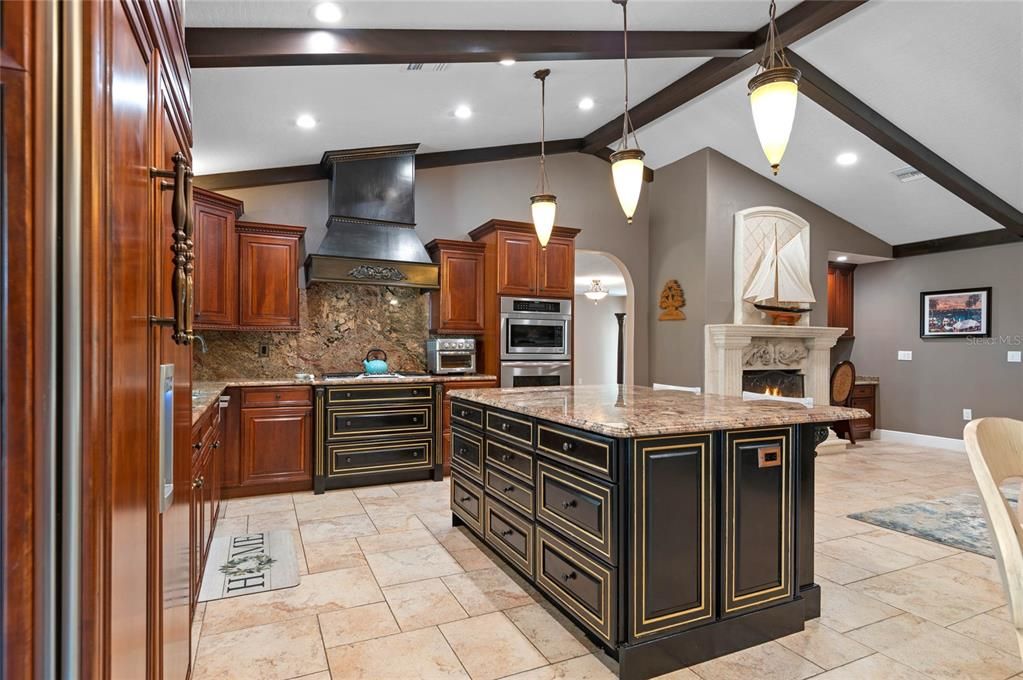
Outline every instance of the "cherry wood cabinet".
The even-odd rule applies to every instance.
[[[238,326],[243,329],[299,330],[298,273],[301,241],[305,227],[238,222],[236,226],[238,235]]]
[[[496,233],[497,262],[497,291],[499,295],[511,295],[531,296],[537,294],[538,265],[537,258],[539,243],[534,234],[501,230]]]
[[[440,290],[430,293],[430,329],[432,333],[457,333],[478,334],[484,331],[484,244],[474,242],[436,239],[426,246],[434,262],[440,265]]]
[[[868,439],[876,428],[878,408],[877,389],[879,385],[872,383],[863,383],[854,385],[850,407],[866,410],[871,414],[869,418],[853,420],[849,424],[856,439]]]
[[[537,268],[537,297],[566,298],[574,298],[574,238],[553,236],[545,249],[538,249]]]
[[[229,422],[226,426],[228,433],[237,432],[237,446],[228,446],[229,459],[225,461],[225,495],[238,496],[301,490],[312,488],[312,388],[305,386],[288,386],[279,388],[269,387],[241,388],[241,408],[228,414],[228,418],[238,417],[237,428]]]
[[[845,327],[845,332],[839,337],[848,338],[854,338],[854,276],[855,264],[830,262],[828,269],[828,326],[835,327]]]
[[[213,405],[192,428],[191,480],[190,489],[190,534],[189,569],[191,584],[190,606],[193,613],[197,603],[211,542],[220,511],[223,477],[223,460],[222,449],[224,438],[222,407]]]
[[[236,220],[241,217],[244,207],[241,201],[199,188],[194,188],[193,220],[195,232],[195,263],[194,282],[195,315],[194,324],[196,328],[234,328],[238,323],[238,240],[235,227]]]

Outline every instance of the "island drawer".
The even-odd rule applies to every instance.
[[[532,449],[534,440],[534,429],[532,421],[509,414],[487,410],[486,415],[486,429],[489,435],[491,433]]]
[[[487,493],[496,497],[511,507],[531,518],[534,514],[533,499],[534,499],[532,486],[524,482],[497,470],[488,464],[485,474],[485,484]]]
[[[328,387],[326,396],[327,406],[359,406],[358,402],[366,402],[376,404],[403,402],[432,401],[433,397],[433,385],[376,385],[342,386]]]
[[[606,643],[615,646],[614,632],[616,592],[616,571],[594,560],[542,526],[537,526],[536,584],[542,590],[574,614],[578,621],[590,629]]]
[[[525,573],[529,578],[533,577],[534,549],[534,534],[532,522],[523,518],[488,495],[485,499],[484,535],[488,544],[508,558],[509,562]]]
[[[331,444],[327,445],[328,455],[328,476],[383,472],[396,469],[430,468],[433,464],[432,457],[433,438],[425,438],[403,442],[382,442],[350,444]]]
[[[312,404],[311,388],[304,386],[281,386],[277,387],[246,387],[241,390],[241,404],[242,408],[288,406],[308,406]]]
[[[450,503],[452,512],[469,526],[473,531],[482,536],[482,515],[484,503],[484,495],[482,490],[479,486],[463,476],[456,470],[452,470],[451,479],[451,492]]]
[[[452,465],[474,479],[480,484],[483,480],[483,440],[481,436],[454,426],[451,432],[451,453],[450,458]]]
[[[332,441],[355,437],[408,435],[429,433],[433,431],[433,405],[425,404],[418,406],[379,406],[355,410],[332,408],[327,408],[327,439]]]
[[[488,464],[496,466],[507,472],[520,478],[533,485],[533,456],[531,452],[516,448],[488,438],[486,442],[486,460]]]
[[[537,461],[536,512],[539,519],[586,547],[602,559],[612,564],[617,564],[615,515],[617,506],[615,489],[609,485],[590,480],[580,475],[542,461]]]
[[[452,401],[450,414],[452,422],[475,428],[483,429],[483,409],[463,402]]]
[[[615,477],[614,452],[615,454],[614,440],[590,433],[566,428],[557,428],[542,424],[538,428],[537,450],[550,457],[582,471],[614,481]]]

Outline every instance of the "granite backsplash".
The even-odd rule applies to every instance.
[[[300,328],[298,332],[227,331],[200,331],[208,346],[208,353],[194,351],[193,381],[210,381],[240,378],[291,378],[296,372],[362,371],[362,362],[368,350],[378,348],[386,351],[391,369],[397,371],[425,371],[425,342],[428,336],[428,301],[426,296],[411,288],[318,283],[299,291]],[[268,345],[269,357],[259,357],[260,345]]]

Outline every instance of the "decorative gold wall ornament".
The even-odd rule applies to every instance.
[[[686,317],[682,309],[686,304],[683,290],[678,281],[673,278],[666,283],[660,295],[660,300],[659,307],[664,311],[658,316],[659,320],[685,320]]]

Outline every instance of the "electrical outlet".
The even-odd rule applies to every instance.
[[[1023,352],[1019,351],[1007,351],[1007,361],[1011,363],[1019,363],[1023,362]]]
[[[964,408],[962,412],[964,421],[971,421],[973,418],[972,413],[972,409]]]
[[[267,358],[270,354],[270,349],[268,344],[259,344],[258,356],[262,358]]]
[[[911,351],[899,350],[897,357],[899,361],[912,361],[913,357],[913,352]]]

